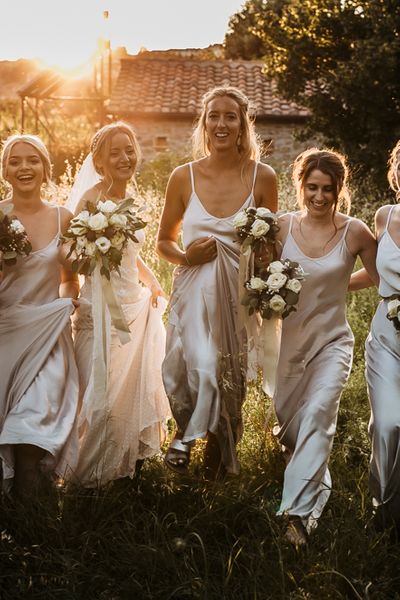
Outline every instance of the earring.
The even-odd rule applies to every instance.
[[[236,143],[239,148],[241,145],[241,131],[238,136],[237,141]]]

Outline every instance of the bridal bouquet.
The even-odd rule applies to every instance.
[[[261,251],[266,244],[275,242],[276,233],[280,230],[277,224],[277,215],[264,207],[255,208],[251,207],[240,211],[235,216],[232,223],[237,232],[238,236],[241,241],[241,249],[244,254],[249,248],[255,251]]]
[[[28,239],[24,226],[17,218],[10,215],[13,208],[12,204],[4,205],[0,211],[0,271],[3,267],[3,264],[8,265],[12,265],[16,264],[18,255],[23,255],[27,256],[32,251],[32,247]]]
[[[146,226],[145,215],[141,216],[141,209],[135,208],[133,198],[129,198],[117,204],[111,200],[99,201],[95,204],[88,201],[87,208],[71,220],[68,230],[64,235],[62,241],[71,244],[67,257],[74,256],[72,267],[73,271],[86,276],[91,275],[99,263],[100,267],[100,274],[110,280],[110,272],[115,269],[118,273],[124,250],[129,240],[138,241],[135,235],[136,231]]]
[[[400,332],[400,295],[396,294],[391,296],[388,303],[388,312],[386,316],[393,324],[396,330]]]
[[[296,305],[298,302],[302,286],[302,281],[307,275],[298,263],[285,259],[271,262],[262,276],[258,277],[251,277],[245,284],[245,293],[242,299],[241,303],[247,307],[249,315],[253,314],[255,311],[259,313],[263,319],[269,319],[275,315],[281,318],[285,318],[292,312],[296,310]]]

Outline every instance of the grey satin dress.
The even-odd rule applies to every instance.
[[[366,375],[371,408],[371,416],[369,429],[372,445],[372,452],[370,464],[370,489],[375,505],[383,505],[388,511],[388,516],[400,523],[400,334],[386,317],[388,300],[383,299],[378,306],[371,325],[371,330],[366,342]],[[400,249],[391,238],[388,228],[393,210],[393,206],[390,211],[385,229],[379,241],[377,256],[377,268],[380,278],[379,293],[384,298],[400,293]]]
[[[186,443],[203,437],[210,431],[217,436],[224,464],[228,472],[237,473],[239,469],[236,453],[236,445],[242,433],[242,419],[241,410],[246,391],[246,356],[244,331],[237,331],[238,280],[240,245],[232,221],[235,215],[224,218],[218,218],[208,213],[196,193],[192,164],[189,165],[192,186],[192,192],[183,219],[183,244],[185,248],[200,237],[213,236],[217,243],[217,259],[204,264],[193,266],[180,266],[175,269],[167,337],[166,355],[163,365],[163,379],[174,417]],[[255,167],[252,191],[239,210],[252,206],[254,185],[257,167]]]
[[[301,293],[297,310],[284,320],[276,389],[274,403],[279,425],[279,438],[286,451],[287,464],[285,472],[282,499],[278,514],[298,515],[309,530],[314,526],[330,494],[331,484],[328,462],[335,432],[341,392],[351,370],[354,338],[346,319],[345,307],[347,289],[355,258],[346,247],[346,234],[352,219],[348,221],[341,238],[331,251],[319,258],[310,258],[302,252],[292,235],[292,214],[288,235],[283,248],[282,257],[299,262],[307,274]]]
[[[68,468],[74,469],[78,454],[78,440],[76,422],[78,399],[78,377],[73,348],[70,320],[74,307],[70,298],[59,298],[60,266],[58,259],[58,244],[60,233],[60,218],[59,214],[59,230],[54,239],[44,248],[18,258],[15,266],[5,266],[0,284],[0,344],[1,366],[0,389],[0,455],[2,462],[4,480],[11,480],[14,475],[14,453],[13,448],[15,444],[31,444],[47,451],[41,463],[44,469],[52,470],[64,477]]]

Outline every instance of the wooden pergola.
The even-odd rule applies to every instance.
[[[25,128],[27,110],[29,110],[33,113],[35,122],[35,132],[38,132],[39,122],[45,129],[51,138],[52,136],[41,116],[41,106],[44,101],[63,102],[93,102],[99,109],[101,123],[104,123],[105,113],[105,101],[109,98],[103,94],[102,85],[99,90],[93,84],[93,93],[81,96],[73,95],[65,95],[58,93],[67,81],[64,77],[51,70],[46,70],[41,72],[32,80],[18,90],[21,104],[21,131],[23,132]]]

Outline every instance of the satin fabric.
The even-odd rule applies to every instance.
[[[161,374],[161,365],[165,352],[165,329],[161,318],[166,306],[165,300],[160,296],[157,309],[151,305],[151,292],[139,283],[136,261],[144,238],[143,230],[136,233],[140,243],[129,242],[123,256],[119,274],[112,271],[111,279],[115,295],[120,304],[129,327],[130,342],[122,344],[116,331],[112,326],[109,311],[105,311],[106,351],[109,355],[106,396],[100,400],[94,389],[92,297],[92,278],[87,278],[81,291],[81,305],[74,320],[75,348],[80,380],[81,404],[79,419],[80,445],[79,460],[73,476],[84,486],[102,485],[112,480],[128,476],[133,477],[137,460],[147,458],[156,454],[165,438],[166,421],[170,416],[169,404],[163,386]]]
[[[183,218],[182,238],[185,249],[194,241],[202,237],[213,236],[217,245],[217,259],[204,264],[193,266],[180,266],[175,269],[167,335],[166,356],[163,365],[163,380],[170,402],[172,412],[185,443],[202,438],[210,432],[217,436],[224,464],[228,472],[238,473],[239,467],[236,451],[236,445],[242,433],[242,417],[241,410],[246,391],[246,374],[247,358],[244,328],[237,332],[238,285],[240,246],[232,221],[235,215],[224,218],[218,218],[208,213],[196,193],[192,162],[189,166],[192,185],[192,193]],[[257,166],[255,168],[252,191],[239,211],[254,204],[253,192]]]
[[[60,269],[58,258],[58,243],[60,232],[60,216],[58,215],[59,229],[55,238],[44,248],[25,257],[18,257],[16,266],[4,266],[3,277],[0,283],[0,344],[1,366],[0,391],[0,456],[2,461],[4,481],[14,477],[14,444],[31,444],[47,451],[40,464],[44,470],[53,471],[64,477],[68,470],[75,467],[78,452],[76,418],[78,395],[78,377],[74,356],[71,333],[70,317],[74,309],[71,299],[59,299]]]
[[[293,218],[292,214],[288,236],[282,250],[282,259],[287,258],[300,263],[307,275],[304,281],[297,310],[283,321],[281,352],[278,367],[277,390],[273,400],[279,425],[279,438],[286,450],[287,464],[285,472],[282,499],[278,514],[286,514],[300,516],[308,528],[314,526],[330,494],[331,484],[328,462],[335,432],[340,396],[351,369],[354,338],[345,316],[345,302],[349,279],[356,259],[347,248],[345,239],[350,219],[341,238],[332,250],[320,258],[310,258],[302,252],[291,234]]]
[[[375,505],[383,505],[389,514],[395,521],[400,522],[400,334],[386,317],[388,310],[388,300],[382,300],[377,308],[366,343],[366,376],[371,409],[369,432],[372,444],[372,451],[370,463],[370,489]],[[381,296],[386,297],[400,292],[400,250],[391,237],[388,228],[393,208],[389,212],[387,224],[378,244],[377,267],[380,278],[379,292]]]

